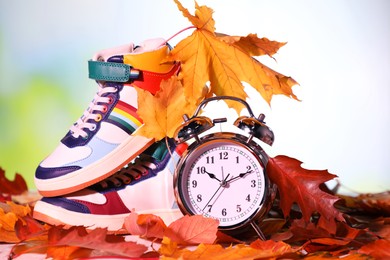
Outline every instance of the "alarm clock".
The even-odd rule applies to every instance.
[[[264,113],[256,118],[247,102],[239,98],[227,96],[218,96],[202,100],[191,119],[187,114],[183,115],[184,122],[175,132],[175,143],[189,142],[189,146],[180,159],[177,165],[174,176],[174,192],[177,203],[183,214],[192,215],[201,215],[219,220],[219,230],[232,235],[239,234],[252,228],[259,237],[264,240],[264,236],[258,225],[269,211],[276,192],[276,187],[269,179],[265,171],[268,157],[264,150],[254,139],[255,138],[271,146],[275,138],[273,132],[264,122]],[[198,115],[203,107],[208,103],[216,100],[227,100],[242,103],[246,108],[250,116],[239,116],[234,123],[244,133],[222,132],[217,132],[201,135],[218,123],[226,123],[228,118],[217,118],[212,120],[207,117]]]

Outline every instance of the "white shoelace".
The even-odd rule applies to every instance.
[[[96,128],[96,123],[98,122],[102,119],[102,115],[95,112],[101,112],[105,113],[107,110],[107,106],[101,104],[110,104],[113,100],[109,97],[103,97],[104,94],[109,93],[115,93],[118,89],[114,87],[105,87],[99,83],[98,85],[99,87],[98,92],[96,93],[94,98],[89,105],[89,107],[84,111],[83,115],[79,118],[75,124],[70,127],[70,131],[75,138],[81,137],[86,138],[88,137],[88,133],[83,129],[88,129],[93,132]],[[89,121],[94,119],[95,123]]]
[[[152,162],[153,158],[149,156],[145,155],[141,155],[140,157],[136,158],[134,162],[128,165],[117,172],[113,175],[102,181],[98,184],[103,188],[107,188],[110,182],[114,184],[117,188],[123,184],[129,184],[132,180],[136,180],[143,176],[147,175],[150,170],[154,170],[158,167]]]

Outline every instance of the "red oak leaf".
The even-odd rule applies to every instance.
[[[269,177],[278,187],[280,195],[280,206],[285,217],[289,215],[290,209],[294,202],[298,204],[302,212],[303,217],[306,222],[309,222],[313,213],[319,213],[321,216],[319,223],[320,226],[328,230],[332,233],[336,233],[336,224],[335,220],[344,221],[344,219],[342,215],[333,205],[339,198],[323,191],[319,187],[319,185],[336,177],[336,175],[331,174],[326,170],[309,170],[301,167],[302,162],[293,158],[285,156],[277,156],[274,158],[270,158],[267,166],[267,170]]]

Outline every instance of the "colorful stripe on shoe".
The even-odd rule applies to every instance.
[[[138,115],[136,112],[136,108],[120,100],[119,99],[117,103],[106,120],[106,122],[110,123],[120,128],[129,134],[133,133],[135,130],[143,124],[142,120]]]

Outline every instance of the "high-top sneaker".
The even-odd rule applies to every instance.
[[[102,228],[107,228],[108,232],[119,233],[125,233],[122,228],[126,217],[133,211],[139,214],[153,214],[161,217],[167,225],[182,216],[182,214],[175,201],[173,185],[173,177],[174,169],[181,155],[188,146],[184,143],[176,147],[172,139],[169,142],[169,152],[164,140],[154,144],[138,157],[130,164],[108,178],[87,188],[68,195],[56,197],[44,197],[35,204],[33,217],[52,225],[64,225],[65,227],[76,226],[84,226],[89,229]]]
[[[127,164],[155,141],[141,136],[133,135],[137,128],[142,127],[142,122],[137,113],[137,94],[135,86],[148,91],[154,94],[159,90],[161,81],[169,78],[179,71],[179,64],[169,63],[161,63],[170,50],[164,39],[155,39],[146,41],[138,46],[130,44],[102,51],[94,55],[93,59],[89,61],[89,77],[96,80],[98,85],[98,90],[94,98],[81,118],[73,125],[54,151],[39,164],[35,176],[35,183],[38,190],[42,195],[47,197],[64,195],[82,189],[110,176]]]

